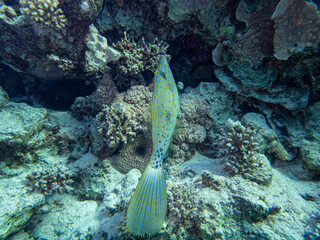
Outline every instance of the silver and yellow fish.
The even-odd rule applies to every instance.
[[[142,175],[129,205],[127,212],[127,220],[126,225],[128,230],[132,233],[139,236],[152,235],[159,232],[165,220],[167,209],[167,202],[166,183],[164,173],[163,162],[164,156],[169,146],[173,132],[175,128],[179,106],[179,102],[178,93],[174,78],[165,56],[161,56],[160,63],[156,71],[154,79],[154,86],[152,102],[152,138],[153,146],[151,158]]]

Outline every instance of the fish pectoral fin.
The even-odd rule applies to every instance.
[[[149,163],[144,171],[131,200],[127,212],[127,217],[126,226],[130,232],[136,235],[140,236],[151,235],[155,234],[160,231],[163,224],[165,220],[167,209],[167,204],[166,185],[163,167],[156,169],[151,167],[151,163]]]

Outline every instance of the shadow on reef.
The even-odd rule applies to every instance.
[[[19,73],[4,65],[1,65],[0,85],[4,88],[13,102],[23,102],[31,106],[39,107],[39,105],[54,110],[69,110],[71,105],[74,103],[76,97],[90,95],[94,91],[96,87],[93,81],[85,81],[77,79],[60,79],[48,81],[42,81],[42,80],[32,76]]]

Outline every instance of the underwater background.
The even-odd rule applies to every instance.
[[[150,159],[152,151],[152,122],[151,109],[154,86],[154,75],[162,55],[168,60],[179,94],[180,108],[174,133],[163,163],[167,189],[167,205],[166,220],[158,233],[147,237],[151,239],[313,239],[320,239],[320,1],[288,0],[65,0],[0,0],[0,239],[18,240],[91,239],[146,239],[130,232],[126,227],[127,208],[143,171]]]

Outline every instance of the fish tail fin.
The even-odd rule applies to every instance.
[[[140,179],[132,198],[127,211],[127,218],[126,225],[128,230],[132,233],[139,236],[149,236],[155,234],[160,231],[163,224],[165,220],[167,209],[167,202],[166,183],[164,173],[163,165],[157,169],[151,167],[151,162],[149,162]]]

